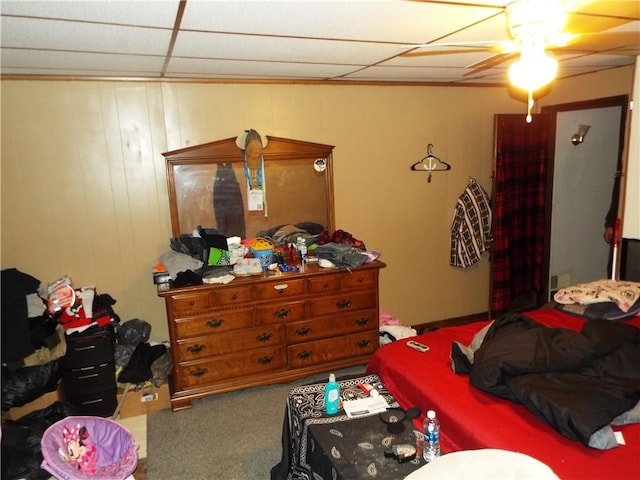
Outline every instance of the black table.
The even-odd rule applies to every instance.
[[[283,452],[281,462],[271,469],[271,480],[318,479],[341,479],[345,480],[370,479],[383,480],[388,479],[399,480],[425,464],[418,447],[416,459],[401,464],[393,458],[385,457],[384,452],[394,445],[408,444],[420,447],[422,433],[415,429],[410,419],[390,424],[384,423],[378,414],[364,417],[349,418],[341,408],[336,415],[327,415],[324,410],[324,383],[296,387],[288,394],[282,436]],[[357,385],[366,382],[373,385],[386,400],[390,407],[401,408],[394,397],[389,393],[376,375],[366,375],[353,378],[339,379],[341,399],[346,400],[366,397],[365,393]]]

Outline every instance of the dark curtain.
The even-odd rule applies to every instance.
[[[510,310],[510,304],[522,297],[537,295],[542,286],[542,280],[545,232],[545,205],[547,164],[549,153],[550,118],[546,115],[535,115],[532,124],[526,124],[522,115],[496,115],[496,157],[493,199],[494,236],[491,267],[492,283],[490,305],[492,316]]]

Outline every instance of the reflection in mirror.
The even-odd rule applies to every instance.
[[[255,237],[282,225],[310,222],[326,227],[331,233],[334,229],[333,192],[331,153],[333,147],[272,137],[264,151],[266,203],[262,210],[249,210],[243,151],[236,146],[234,138],[163,154],[166,158],[173,237],[190,234],[199,226],[208,229],[215,229],[226,236]],[[323,160],[324,168],[317,168],[319,158]]]
[[[243,238],[258,236],[261,232],[283,224],[305,222],[313,222],[327,227],[327,213],[326,180],[324,172],[318,173],[314,168],[314,159],[296,159],[292,160],[275,160],[265,164],[266,210],[247,211],[247,191],[243,162],[190,165],[178,165],[174,170],[176,197],[181,208],[179,212],[179,230],[181,234],[190,233],[199,225],[208,228],[215,228],[227,236],[239,236]]]

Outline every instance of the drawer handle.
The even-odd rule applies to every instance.
[[[356,324],[360,326],[364,326],[368,324],[370,322],[370,318],[366,317],[362,317],[356,320]]]
[[[275,316],[279,318],[284,318],[288,317],[291,313],[291,309],[287,308],[283,308],[275,312]]]
[[[260,335],[259,335],[256,337],[258,341],[263,342],[267,342],[271,340],[273,338],[273,334],[271,333],[264,333]]]
[[[279,285],[274,285],[274,289],[278,291],[278,293],[283,294],[288,287],[288,284],[277,284]]]
[[[351,305],[351,301],[349,300],[341,300],[337,302],[336,301],[336,306],[341,309],[349,308]]]
[[[191,376],[200,377],[204,375],[208,372],[208,369],[204,368],[198,368],[195,370],[191,370],[189,373]]]
[[[364,282],[364,278],[363,277],[359,277],[357,280],[358,283],[362,283]]]
[[[302,351],[297,354],[297,358],[302,359],[307,359],[312,356],[313,352],[311,351]]]
[[[325,282],[322,286],[324,287],[322,288],[327,288],[329,287],[329,283],[327,282]]]
[[[96,346],[94,345],[88,345],[90,346],[81,347],[74,349],[77,351],[81,351],[90,350],[96,348]]]
[[[194,306],[196,302],[194,300],[190,300],[192,301],[189,301],[189,306]]]
[[[258,359],[258,363],[265,365],[271,363],[274,359],[274,357],[272,356],[265,356]]]
[[[371,341],[369,340],[362,340],[357,343],[357,346],[361,348],[365,348],[369,346],[371,343]]]
[[[311,331],[311,329],[307,327],[303,327],[298,329],[297,329],[295,333],[300,336],[304,336],[308,335]]]
[[[224,320],[222,319],[215,319],[207,322],[206,325],[211,328],[217,328],[221,327],[224,323]]]
[[[235,301],[238,298],[236,294],[232,295],[231,299]]]
[[[188,352],[197,354],[206,349],[206,346],[202,344],[194,344],[196,345],[189,346],[187,349]]]
[[[82,405],[87,405],[99,403],[103,402],[103,399],[101,398],[97,399],[82,402]]]
[[[96,372],[95,374],[91,374],[87,375],[78,376],[78,380],[83,380],[85,379],[97,377],[98,375]]]

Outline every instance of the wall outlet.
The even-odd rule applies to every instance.
[[[557,277],[557,289],[561,289],[569,287],[572,283],[571,277],[571,273],[564,273],[562,274],[558,274]]]

